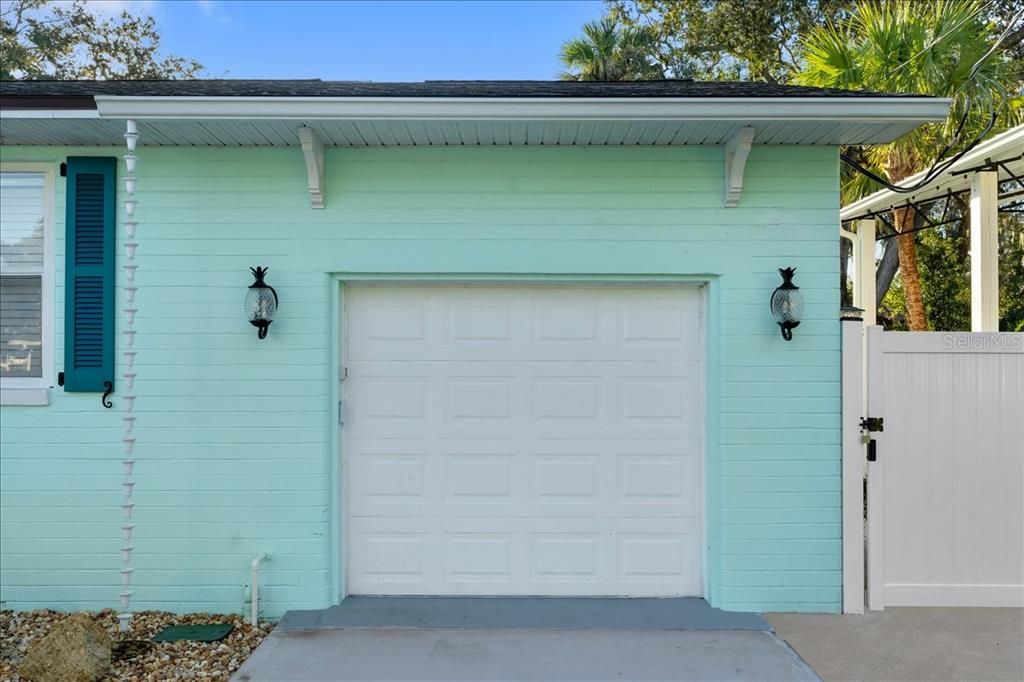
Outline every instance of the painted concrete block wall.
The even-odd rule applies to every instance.
[[[727,609],[838,611],[841,597],[838,263],[835,232],[839,173],[835,148],[754,147],[740,207],[722,210],[723,164],[720,148],[511,148],[329,149],[325,210],[311,210],[301,153],[294,149],[141,149],[138,167],[138,362],[135,608],[235,611],[242,609],[249,562],[258,551],[272,554],[264,578],[265,615],[325,606],[338,599],[333,382],[332,273],[550,274],[635,276],[706,275],[712,283],[708,319],[709,600]],[[0,593],[5,608],[100,608],[114,606],[119,588],[120,414],[100,407],[99,395],[69,395],[55,387],[47,407],[3,407],[0,434]],[[243,318],[242,301],[253,265],[266,265],[281,297],[280,312],[263,342]],[[794,266],[807,303],[805,319],[790,343],[781,340],[767,301],[783,266]],[[58,178],[56,203],[57,265],[57,370],[63,362],[63,180]],[[6,148],[3,162],[57,162],[71,154],[122,155],[122,149]]]

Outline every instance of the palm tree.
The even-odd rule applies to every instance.
[[[863,160],[891,182],[896,183],[930,166],[948,145],[959,148],[984,129],[995,112],[1004,126],[1020,119],[1021,109],[1013,104],[1006,85],[1013,81],[1009,62],[993,48],[996,40],[994,28],[984,20],[984,5],[977,0],[890,0],[859,2],[848,24],[819,26],[802,38],[804,67],[795,80],[802,85],[940,96],[954,99],[946,123],[923,126],[889,144],[861,150]],[[897,236],[899,260],[910,330],[921,331],[929,328],[922,298],[914,232]],[[894,227],[899,234],[914,228],[915,210],[908,208],[894,211]],[[844,186],[844,200],[849,201],[875,188],[861,178]],[[959,122],[965,117],[966,124],[959,130]]]
[[[583,26],[583,36],[563,43],[560,55],[561,62],[570,70],[562,74],[563,80],[607,81],[662,79],[664,72],[651,59],[654,49],[654,35],[645,27],[620,27],[614,19],[605,19],[588,23]]]

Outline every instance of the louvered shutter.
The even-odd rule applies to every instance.
[[[67,162],[66,211],[66,257],[64,390],[71,392],[102,392],[106,381],[114,382],[114,341],[115,231],[116,159],[103,157],[69,157]]]

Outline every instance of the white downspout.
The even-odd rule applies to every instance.
[[[261,552],[251,561],[251,605],[250,624],[255,628],[258,624],[258,607],[259,579],[260,567],[262,562],[270,558],[266,553]]]
[[[122,590],[119,594],[120,599],[119,630],[126,633],[130,630],[132,617],[130,606],[133,593],[130,588],[133,572],[132,561],[133,507],[133,488],[134,446],[136,441],[134,407],[135,400],[134,381],[136,377],[134,341],[135,335],[134,324],[137,311],[134,306],[136,289],[134,280],[137,267],[134,261],[137,245],[134,241],[137,224],[134,217],[137,202],[134,197],[136,186],[135,169],[137,160],[135,152],[139,136],[135,120],[127,120],[124,136],[128,153],[124,157],[126,171],[124,180],[127,198],[124,202],[126,239],[123,245],[127,262],[124,266],[125,275],[123,288],[125,304],[124,312],[125,360],[126,369],[124,375],[126,392],[122,399],[124,432],[122,440],[123,445],[122,560]]]

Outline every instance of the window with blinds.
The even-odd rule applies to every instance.
[[[38,378],[43,376],[42,354],[43,350],[43,293],[45,226],[45,175],[38,172],[5,172],[0,172],[0,378]]]

